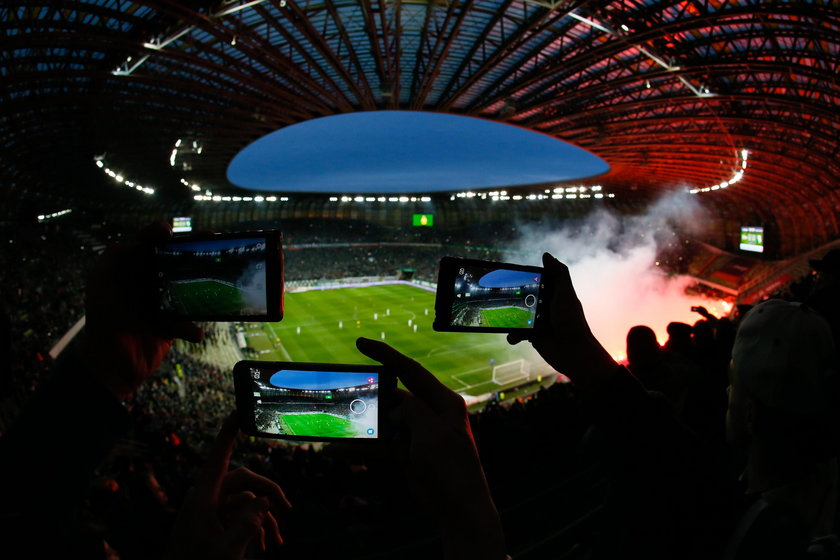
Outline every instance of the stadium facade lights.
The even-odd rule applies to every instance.
[[[450,195],[450,200],[463,199],[470,199],[474,198],[494,202],[511,200],[516,201],[552,200],[569,199],[596,198],[601,199],[606,197],[602,194],[603,187],[600,185],[577,185],[579,186],[561,187],[556,187],[552,189],[544,189],[543,193],[533,193],[526,195],[508,195],[507,191],[491,191],[476,193],[472,191],[461,192]],[[578,196],[563,196],[567,193],[573,193]],[[615,194],[610,194],[607,198],[614,198]]]
[[[747,149],[743,148],[738,151],[739,159],[736,169],[728,180],[721,181],[720,183],[706,187],[689,189],[688,192],[692,194],[702,193],[715,191],[726,188],[731,185],[736,183],[743,179],[748,164],[749,152]]]
[[[179,152],[184,153],[190,153],[198,155],[202,155],[203,147],[202,143],[195,139],[186,142],[181,138],[176,140],[170,153],[169,162],[171,167],[175,166]]]
[[[95,165],[103,171],[107,175],[113,179],[117,183],[141,192],[147,195],[152,195],[155,193],[155,189],[139,184],[110,169],[106,164],[102,156],[98,156],[94,158]]]
[[[37,215],[37,219],[39,223],[40,223],[54,219],[63,216],[72,212],[72,209],[66,209],[48,214]]]
[[[189,188],[193,191],[199,192],[202,190],[200,186],[196,183],[191,183],[184,178],[180,178],[180,183]],[[210,194],[208,190],[206,194]]]
[[[344,195],[340,197],[334,196],[329,197],[329,202],[340,202],[344,203],[349,202],[368,203],[372,202],[385,203],[427,202],[431,202],[431,196],[425,196],[418,197],[414,196],[365,196],[357,195],[353,196],[349,195]]]
[[[289,197],[265,196],[258,195],[254,196],[213,195],[208,191],[204,194],[197,194],[193,196],[193,200],[199,202],[253,202],[257,203],[270,202],[289,202]]]

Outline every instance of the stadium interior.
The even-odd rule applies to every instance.
[[[431,302],[441,256],[536,264],[547,250],[569,265],[594,330],[621,362],[628,328],[650,323],[664,345],[668,322],[696,323],[696,343],[711,330],[690,307],[702,304],[720,319],[771,296],[803,299],[814,281],[810,261],[840,246],[840,87],[840,9],[836,1],[654,0],[357,1],[343,0],[75,0],[66,2],[10,1],[0,5],[2,98],[0,169],[2,216],[2,371],[0,375],[0,434],[4,433],[53,371],[54,360],[84,328],[85,277],[106,246],[129,238],[148,223],[187,217],[193,230],[232,231],[279,229],[283,234],[288,313],[274,326],[207,322],[202,344],[176,343],[159,372],[129,404],[137,426],[96,474],[88,506],[93,528],[124,559],[155,558],[157,522],[171,519],[201,461],[201,452],[234,404],[231,368],[240,359],[326,360],[296,351],[316,323],[305,299],[360,286],[408,284],[418,299],[404,317],[397,303],[333,303],[337,315],[317,327],[349,350],[337,360],[362,361],[351,345],[358,333],[391,342],[432,369],[448,367],[449,384],[469,403],[473,429],[514,559],[583,558],[597,538],[608,466],[586,437],[589,427],[571,384],[531,355],[509,354],[501,334],[465,358],[439,351],[434,340],[465,345],[484,339],[431,333]],[[514,126],[573,144],[606,161],[610,171],[593,178],[454,190],[438,183],[420,191],[277,192],[245,190],[227,180],[227,166],[240,150],[269,133],[321,117],[389,109],[463,115]],[[387,458],[344,444],[298,443],[252,438],[240,441],[233,461],[278,480],[297,509],[284,525],[285,558],[427,558],[437,555],[436,520],[423,511]],[[149,499],[142,491],[154,479],[167,499]]]

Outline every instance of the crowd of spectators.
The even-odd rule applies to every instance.
[[[218,355],[236,351],[234,337],[225,324],[205,324],[206,340],[196,344],[179,344],[171,350],[157,375],[126,403],[134,419],[134,429],[99,470],[88,500],[89,526],[123,559],[145,559],[159,556],[165,532],[203,459],[203,452],[234,403],[231,369],[219,365]],[[293,444],[280,441],[251,438],[240,441],[233,462],[281,482],[291,502],[300,506],[284,526],[288,558],[347,557],[427,557],[433,549],[426,537],[435,521],[419,514],[398,471],[382,454],[339,444]],[[583,407],[572,383],[557,383],[511,402],[492,402],[469,417],[495,500],[507,527],[512,548],[531,538],[535,520],[545,516],[557,520],[557,503],[540,499],[584,473],[598,473],[579,502],[565,502],[572,520],[602,501],[621,477],[597,468],[609,458],[604,436]],[[12,342],[6,384],[32,392],[49,369],[48,349],[82,315],[84,274],[96,256],[95,244],[58,228],[40,228],[35,236],[14,235],[3,255],[3,305]],[[660,348],[643,324],[630,330],[627,341],[628,369],[674,414],[713,445],[724,446],[727,367],[740,314],[717,318],[698,308],[698,319],[694,324],[671,323],[668,342]],[[498,254],[477,242],[455,248],[445,240],[412,249],[380,243],[384,232],[362,223],[358,242],[373,237],[360,247],[332,247],[348,237],[324,231],[289,234],[287,241],[321,245],[287,251],[287,280],[386,275],[407,268],[415,268],[418,276],[434,282],[438,259],[445,254],[491,259]],[[595,545],[600,533],[582,528],[567,534],[569,553]],[[807,278],[786,291],[787,296],[802,299],[809,289]],[[394,519],[413,519],[413,524],[396,526]],[[427,243],[415,237],[401,243]],[[523,476],[523,465],[530,465],[528,476]],[[544,530],[560,532],[561,526]]]
[[[209,326],[207,339],[197,344],[179,344],[169,354],[156,377],[144,386],[128,404],[134,416],[135,432],[100,476],[90,513],[106,541],[126,558],[152,557],[151,543],[140,539],[145,548],[137,550],[138,537],[151,529],[147,523],[127,522],[156,510],[158,522],[180,504],[215,430],[234,405],[231,371],[213,364],[214,357],[235,343],[224,325]],[[283,532],[287,537],[287,558],[316,558],[342,554],[347,558],[386,557],[398,550],[408,558],[435,552],[422,533],[433,531],[434,520],[420,515],[396,469],[382,454],[344,444],[296,443],[250,437],[240,442],[233,461],[274,480],[281,481],[291,502],[301,505]],[[597,467],[608,459],[603,436],[584,411],[572,383],[556,383],[510,402],[492,401],[469,417],[493,494],[505,522],[511,529],[508,539],[531,539],[534,519],[558,517],[558,501],[545,501],[546,492],[558,492],[579,477],[588,476],[588,481],[577,502],[564,498],[561,516],[571,520],[604,499],[614,481]],[[673,324],[667,345],[649,349],[657,355],[641,358],[628,337],[629,368],[654,391],[661,393],[663,406],[672,407],[722,447],[726,378],[723,356],[731,350],[734,321],[699,316],[695,325]],[[590,546],[598,534],[582,531],[567,536],[569,549]],[[668,375],[687,384],[674,392],[665,380]],[[394,526],[394,519],[413,518],[412,528]],[[649,374],[652,367],[659,368],[655,378]],[[545,531],[559,531],[563,527],[545,527]]]
[[[60,221],[34,223],[7,228],[0,243],[5,246],[0,258],[0,325],[5,350],[0,377],[0,434],[51,370],[50,352],[59,341],[84,315],[84,297],[85,275],[105,246],[118,241],[128,235],[121,228],[103,223],[93,228]],[[284,229],[285,245],[305,245],[286,250],[286,281],[314,281],[346,277],[413,277],[435,282],[438,259],[447,253],[482,258],[498,256],[488,249],[474,250],[470,246],[492,245],[494,237],[491,230],[476,228],[469,237],[427,228],[391,229],[361,221],[326,220],[316,228],[311,221],[292,222]],[[454,238],[462,239],[463,247],[449,250],[445,246]]]
[[[97,256],[96,244],[90,237],[84,237],[74,228],[45,225],[17,228],[5,231],[2,238],[3,250],[0,255],[0,309],[4,344],[3,361],[0,379],[0,433],[17,412],[28,395],[35,390],[50,369],[50,351],[61,338],[84,314],[84,291],[85,275]]]

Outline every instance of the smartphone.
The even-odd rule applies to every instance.
[[[543,268],[539,267],[489,261],[444,257],[440,262],[436,296],[433,329],[437,331],[506,333],[544,327],[549,322],[545,299],[546,287]]]
[[[300,362],[271,362],[246,360],[236,363],[233,372],[238,416],[241,429],[249,435],[271,438],[310,441],[375,441],[385,439],[390,431],[382,413],[389,407],[396,385],[396,377],[387,373],[383,366]]]
[[[154,256],[159,310],[162,315],[198,321],[241,321],[245,320],[280,321],[283,316],[283,266],[282,235],[276,231],[254,231],[224,234],[200,234],[176,235],[168,242],[156,247]]]

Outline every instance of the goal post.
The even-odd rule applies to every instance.
[[[506,385],[520,380],[529,378],[530,374],[530,362],[523,359],[517,360],[494,366],[492,372],[492,381],[498,385]]]

